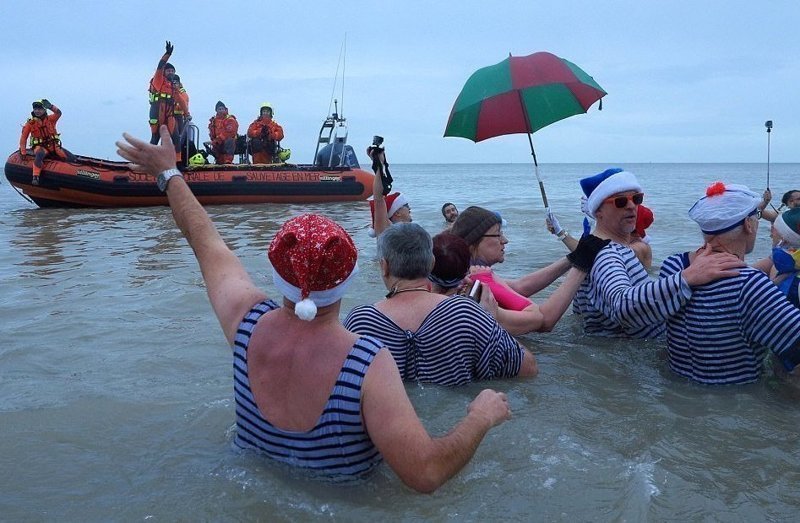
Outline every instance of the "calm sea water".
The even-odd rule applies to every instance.
[[[231,356],[207,300],[196,262],[166,208],[122,210],[40,210],[21,199],[3,178],[0,184],[0,435],[0,521],[219,521],[401,520],[738,521],[795,520],[800,506],[799,473],[800,390],[769,372],[761,382],[748,386],[711,388],[691,384],[669,373],[662,343],[585,338],[570,312],[552,333],[522,337],[539,358],[540,376],[532,381],[506,380],[454,389],[415,385],[406,387],[426,427],[436,435],[447,431],[464,413],[471,398],[485,385],[508,392],[515,418],[489,433],[470,465],[431,497],[413,494],[384,466],[368,483],[344,488],[304,479],[232,447],[233,406]],[[473,202],[500,211],[508,221],[507,260],[497,272],[517,276],[566,254],[563,246],[545,231],[541,202],[531,165],[396,165],[395,186],[410,196],[414,219],[434,233],[442,227],[440,204],[452,200],[462,209]],[[322,212],[340,222],[353,236],[361,252],[361,273],[342,309],[376,300],[384,294],[374,258],[374,241],[367,236],[368,206],[358,204],[223,206],[207,208],[216,224],[258,283],[274,295],[264,250],[284,219],[304,211]],[[671,253],[697,247],[700,236],[685,212],[709,182],[719,179],[746,184],[761,191],[765,184],[765,165],[623,165],[640,177],[657,220],[650,230],[656,265]],[[552,205],[567,229],[579,231],[578,178],[604,170],[606,165],[545,165],[541,169]],[[771,183],[777,198],[787,189],[800,187],[800,164],[772,165]],[[763,223],[753,260],[769,252],[768,228]]]

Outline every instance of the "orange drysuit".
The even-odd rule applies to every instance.
[[[62,149],[59,135],[56,128],[56,123],[63,113],[57,106],[51,105],[52,114],[36,117],[32,111],[31,116],[23,127],[19,145],[20,154],[27,154],[28,139],[30,136],[30,146],[35,156],[33,167],[33,176],[37,178],[41,173],[44,158],[48,154],[52,154],[64,160],[68,160],[68,154]]]
[[[277,154],[278,144],[284,137],[284,132],[281,126],[271,118],[259,116],[255,121],[251,123],[246,134],[251,138],[251,150],[253,154],[253,163],[266,164],[274,162]]]
[[[151,129],[151,143],[156,144],[160,141],[159,129],[160,125],[166,125],[168,128],[174,143],[178,142],[176,133],[175,108],[177,90],[170,79],[164,75],[164,69],[172,53],[166,52],[158,63],[156,71],[150,81],[149,89],[151,106],[150,109],[149,122]]]
[[[223,116],[214,116],[209,119],[208,131],[212,146],[211,154],[215,157],[217,164],[232,163],[235,150],[236,141],[238,130],[238,122],[234,116],[227,114],[227,109]]]

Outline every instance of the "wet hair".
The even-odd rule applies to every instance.
[[[442,215],[446,217],[445,210],[448,206],[451,206],[455,207],[455,204],[454,204],[450,202],[447,202],[443,204],[441,210]]]
[[[800,192],[800,190],[789,190],[782,196],[781,201],[784,206],[787,206],[789,201],[792,196],[792,194],[796,192]]]
[[[377,242],[378,256],[386,260],[390,275],[401,279],[413,279],[427,277],[434,261],[432,240],[430,236],[420,225],[413,223],[395,223],[385,230],[378,236]]]
[[[433,237],[432,242],[435,261],[431,274],[436,280],[447,281],[461,280],[468,274],[470,263],[470,254],[469,247],[464,239],[450,232],[442,232]]]

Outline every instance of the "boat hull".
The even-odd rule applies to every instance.
[[[365,200],[372,192],[373,175],[360,169],[343,168],[334,170],[322,170],[314,166],[281,164],[269,165],[247,164],[191,166],[182,172],[192,190],[202,205],[262,203],[309,203]],[[131,170],[128,163],[78,156],[74,162],[47,159],[44,163],[39,185],[32,185],[32,155],[23,157],[16,152],[10,155],[5,165],[5,175],[11,184],[40,207],[136,207],[168,205],[166,196],[157,187],[155,177],[143,172]]]

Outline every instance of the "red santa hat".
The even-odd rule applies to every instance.
[[[295,303],[295,314],[301,319],[310,321],[315,318],[318,306],[327,306],[341,299],[348,285],[358,270],[357,263],[357,250],[351,238],[343,228],[328,218],[312,214],[304,214],[288,221],[282,226],[269,246],[268,257],[273,267],[273,280],[277,289],[287,299]]]
[[[396,192],[383,197],[387,208],[387,217],[391,220],[392,216],[401,208],[409,203],[407,198],[401,192]],[[372,221],[368,232],[371,237],[375,237],[374,227],[375,203],[374,199],[369,200]]]
[[[654,222],[654,214],[650,209],[642,204],[637,206],[637,218],[634,233],[642,239],[645,243],[649,243],[650,239],[645,230]]]

